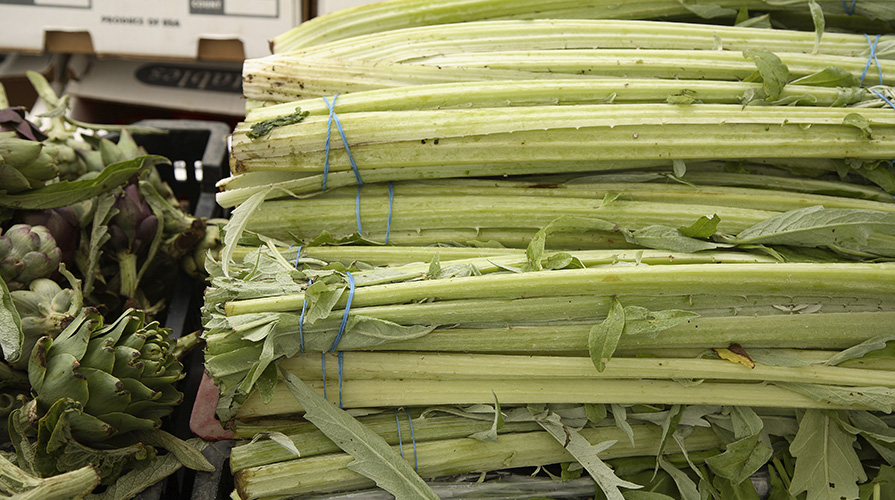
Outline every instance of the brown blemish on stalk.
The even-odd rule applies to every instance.
[[[618,282],[622,281],[622,279],[615,275],[608,275],[602,279],[605,282]]]

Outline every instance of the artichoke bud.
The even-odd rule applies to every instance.
[[[123,159],[130,160],[145,154],[145,152],[134,140],[130,132],[126,129],[122,129],[117,145]]]
[[[37,159],[41,152],[44,146],[41,142],[15,138],[2,138],[0,141],[0,162],[15,168],[25,166]]]
[[[34,279],[49,277],[58,269],[62,253],[48,229],[43,226],[33,226],[25,224],[16,224],[0,237],[0,278],[5,280],[10,290],[18,290],[27,288]]]
[[[100,151],[103,164],[108,165],[128,159],[125,154],[118,145],[107,139],[101,139],[99,150]]]
[[[22,348],[23,355],[14,366],[19,369],[27,369],[29,355],[38,339],[43,336],[56,337],[69,323],[73,319],[69,311],[73,303],[75,292],[71,289],[63,289],[55,281],[44,278],[40,278],[31,282],[29,290],[17,290],[9,292],[20,318],[24,335],[24,342]]]
[[[119,211],[109,222],[110,245],[119,252],[125,252],[137,255],[141,253],[144,248],[148,248],[155,236],[159,222],[157,217],[140,194],[139,189],[136,184],[129,184],[122,193],[118,195],[114,207]]]
[[[38,211],[29,211],[24,213],[20,219],[25,223],[34,226],[44,226],[49,230],[61,252],[61,260],[66,263],[71,263],[78,248],[82,227],[86,227],[88,222],[83,220],[85,212],[88,216],[92,208],[92,200],[87,200],[74,205]]]
[[[64,180],[72,180],[76,179],[87,172],[87,165],[78,154],[77,151],[67,144],[58,144],[57,148],[56,163],[58,167],[58,176]]]
[[[130,431],[157,429],[161,424],[161,418],[169,414],[182,399],[182,394],[172,385],[183,376],[182,367],[172,356],[168,329],[161,328],[157,322],[146,324],[143,312],[128,311],[111,324],[103,326],[99,322],[77,319],[54,340],[47,337],[40,338],[32,353],[29,365],[29,379],[36,394],[38,418],[42,418],[61,399],[71,400],[81,405],[83,410],[72,423],[72,436],[84,444],[95,443]]]

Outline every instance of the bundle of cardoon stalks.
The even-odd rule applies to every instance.
[[[760,475],[777,498],[884,498],[895,473],[895,370],[891,326],[895,316],[895,118],[891,44],[892,6],[841,2],[735,2],[702,2],[524,2],[398,0],[310,22],[275,41],[276,55],[245,64],[245,90],[253,107],[232,137],[231,177],[221,182],[218,202],[233,209],[219,258],[207,260],[211,278],[204,310],[207,371],[221,391],[217,416],[248,442],[232,450],[237,498],[373,498],[375,487],[399,498],[570,498],[583,492],[563,486],[585,476],[596,499],[758,498],[751,479]],[[559,479],[549,494],[538,480],[506,480],[535,468]],[[471,473],[484,473],[479,484],[450,482]],[[697,14],[719,25],[693,23]]]

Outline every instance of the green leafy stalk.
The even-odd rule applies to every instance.
[[[439,498],[400,455],[396,453],[382,438],[365,427],[343,411],[335,407],[312,390],[301,380],[282,368],[281,373],[287,386],[294,397],[306,410],[306,418],[313,423],[325,434],[355,459],[346,466],[351,470],[375,481],[378,486],[395,495],[397,500],[435,499]]]

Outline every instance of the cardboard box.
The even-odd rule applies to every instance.
[[[54,52],[161,59],[186,59],[239,61],[270,54],[268,40],[294,27],[307,17],[308,10],[303,0],[0,0],[0,15],[10,21],[0,32],[0,52]]]
[[[11,106],[22,106],[30,109],[37,99],[37,94],[26,75],[26,71],[34,71],[40,73],[54,84],[61,86],[59,82],[55,81],[62,73],[59,69],[65,65],[62,56],[49,54],[41,55],[3,54],[0,58],[0,82],[3,86],[9,102]]]
[[[70,79],[63,92],[72,96],[74,103],[73,110],[76,118],[97,123],[127,123],[147,118],[182,118],[245,117],[245,101],[242,95],[241,63],[192,61],[184,62],[115,59],[100,59],[90,56],[79,56],[69,63]]]
[[[314,16],[320,16],[339,10],[352,7],[374,3],[376,3],[381,0],[316,0],[315,8],[312,11]]]

